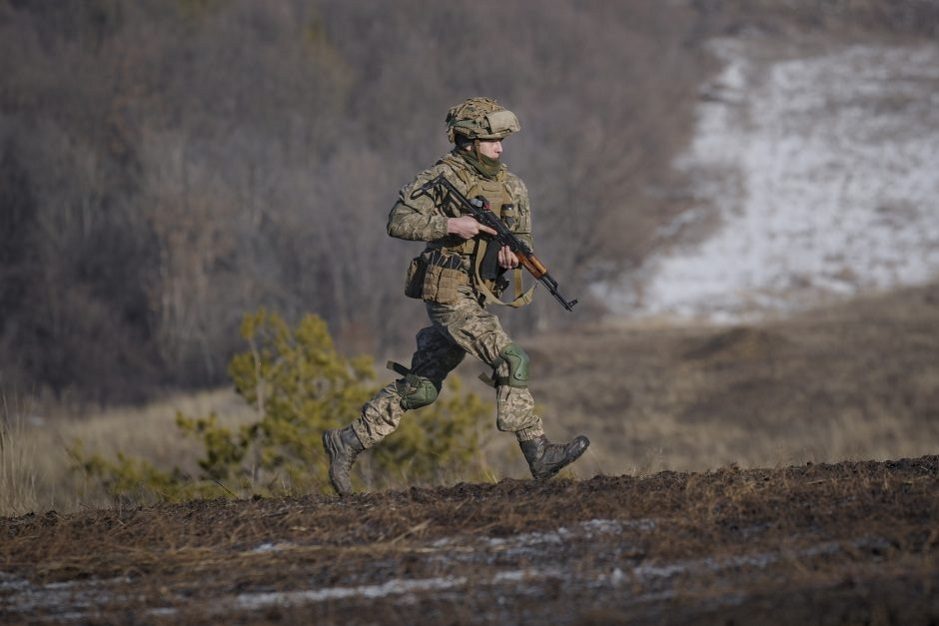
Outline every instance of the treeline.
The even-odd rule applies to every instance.
[[[311,311],[325,318],[345,351],[407,354],[423,311],[401,295],[405,261],[420,248],[387,238],[384,223],[397,189],[447,149],[442,120],[448,107],[469,95],[494,95],[519,114],[524,131],[506,143],[506,161],[527,181],[533,198],[537,247],[568,292],[587,301],[588,283],[638,264],[654,244],[656,229],[684,208],[668,165],[690,136],[697,83],[712,69],[700,44],[741,10],[736,3],[459,1],[161,0],[0,0],[0,387],[30,394],[47,391],[98,401],[139,400],[159,387],[198,386],[225,381],[224,363],[241,347],[236,327],[244,313],[265,306],[294,320]],[[542,299],[510,322],[517,333],[562,320],[551,299]]]

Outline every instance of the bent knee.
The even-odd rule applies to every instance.
[[[437,398],[439,393],[440,385],[427,378],[413,374],[409,374],[397,382],[397,388],[398,392],[401,397],[401,406],[406,410],[410,410],[420,408],[428,405],[434,402]]]
[[[501,385],[507,385],[516,388],[527,388],[529,381],[530,358],[527,354],[519,345],[512,343],[503,349],[499,355],[503,361],[507,364],[509,370],[508,375],[505,379],[500,379],[496,382]]]

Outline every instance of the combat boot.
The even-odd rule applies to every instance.
[[[553,444],[545,436],[541,435],[530,440],[520,442],[521,449],[529,465],[533,477],[538,481],[552,477],[563,468],[577,459],[582,455],[589,445],[589,439],[584,436],[579,436],[569,443],[563,444]]]
[[[356,457],[365,448],[350,425],[340,429],[324,431],[322,438],[324,448],[329,458],[330,463],[329,470],[329,479],[336,493],[341,496],[346,496],[353,493],[350,472]]]

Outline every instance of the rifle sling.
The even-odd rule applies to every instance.
[[[534,290],[536,285],[532,285],[528,290],[522,293],[522,267],[514,268],[514,298],[511,302],[506,302],[497,297],[486,284],[486,282],[481,278],[480,271],[484,254],[480,254],[479,246],[482,240],[477,240],[476,250],[473,256],[474,262],[473,279],[474,287],[485,297],[486,301],[490,301],[496,304],[506,306],[513,308],[518,308],[530,304],[534,296]]]

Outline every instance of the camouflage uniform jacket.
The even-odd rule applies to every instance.
[[[530,202],[527,188],[519,177],[513,174],[503,165],[494,181],[486,180],[471,165],[452,152],[445,155],[432,167],[420,173],[412,182],[401,189],[397,200],[390,213],[386,231],[391,237],[429,242],[426,251],[444,248],[456,249],[462,247],[464,256],[468,247],[458,235],[447,235],[447,218],[460,216],[445,200],[445,191],[438,191],[433,196],[417,192],[422,186],[442,173],[464,196],[475,190],[481,184],[491,188],[496,183],[504,190],[506,203],[514,206],[514,212],[510,219],[505,219],[508,213],[501,213],[503,219],[516,235],[533,249]],[[471,267],[469,260],[465,259],[463,269],[469,273]],[[498,213],[502,209],[493,203],[492,209]]]

